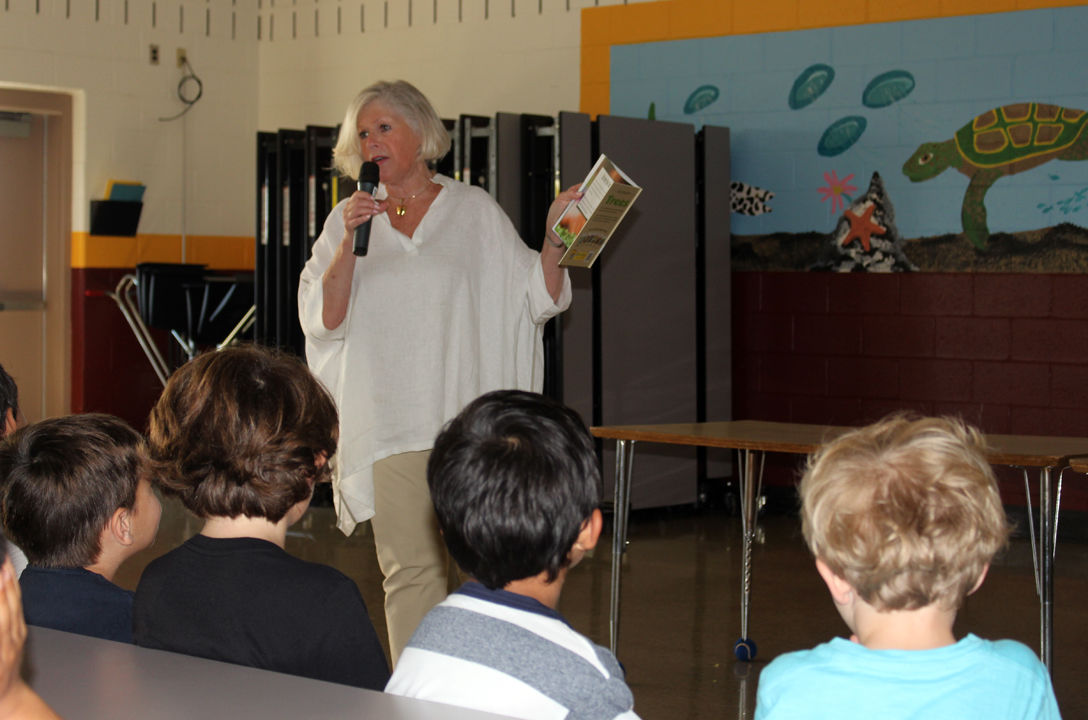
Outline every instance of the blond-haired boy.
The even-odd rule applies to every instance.
[[[945,717],[966,718],[1059,718],[1059,714],[1048,672],[1029,648],[1012,640],[987,641],[970,634],[957,641],[952,627],[963,598],[980,587],[994,555],[1006,544],[1009,529],[993,472],[985,457],[983,436],[976,430],[953,419],[894,416],[837,438],[810,457],[801,485],[803,533],[831,597],[853,635],[850,639],[836,638],[813,649],[787,654],[775,659],[760,675],[756,718],[883,718]]]

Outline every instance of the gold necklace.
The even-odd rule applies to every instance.
[[[407,203],[414,199],[427,190],[430,184],[429,180],[426,186],[416,193],[406,198],[401,198],[400,202],[395,207],[395,212],[397,216],[403,217],[407,211]]]

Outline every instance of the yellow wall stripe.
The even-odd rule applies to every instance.
[[[141,234],[133,237],[123,237],[92,235],[85,232],[72,232],[72,244],[71,267],[76,268],[132,268],[140,262],[181,262],[181,236]],[[186,246],[186,262],[205,264],[211,269],[236,270],[252,270],[255,266],[255,238],[243,236],[188,236]]]

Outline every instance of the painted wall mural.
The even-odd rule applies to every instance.
[[[696,113],[714,103],[718,98],[720,93],[717,87],[710,85],[703,85],[692,92],[684,104],[684,113],[689,115]]]
[[[1088,111],[1088,6],[621,46],[612,47],[611,111],[618,115],[652,116],[656,119],[731,127],[732,142],[733,256],[737,269],[803,269],[849,271],[974,270],[1088,273],[1088,194]]]
[[[731,212],[751,216],[755,216],[772,212],[773,209],[768,202],[774,197],[774,192],[739,181],[731,181]]]
[[[923,143],[903,166],[903,173],[913,181],[920,182],[935,177],[947,169],[954,168],[968,177],[970,181],[964,196],[961,215],[964,234],[976,248],[985,251],[989,237],[986,208],[984,202],[987,190],[1001,177],[1026,171],[1052,160],[1080,161],[1088,158],[1088,133],[1083,132],[1088,116],[1084,111],[1037,103],[1018,103],[990,110],[976,117],[957,131],[951,140]]]

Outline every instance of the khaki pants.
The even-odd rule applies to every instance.
[[[375,490],[375,516],[371,519],[379,566],[384,576],[385,607],[391,655],[394,666],[424,615],[447,596],[448,556],[439,532],[426,480],[426,466],[430,450],[394,455],[375,464],[373,474]]]

